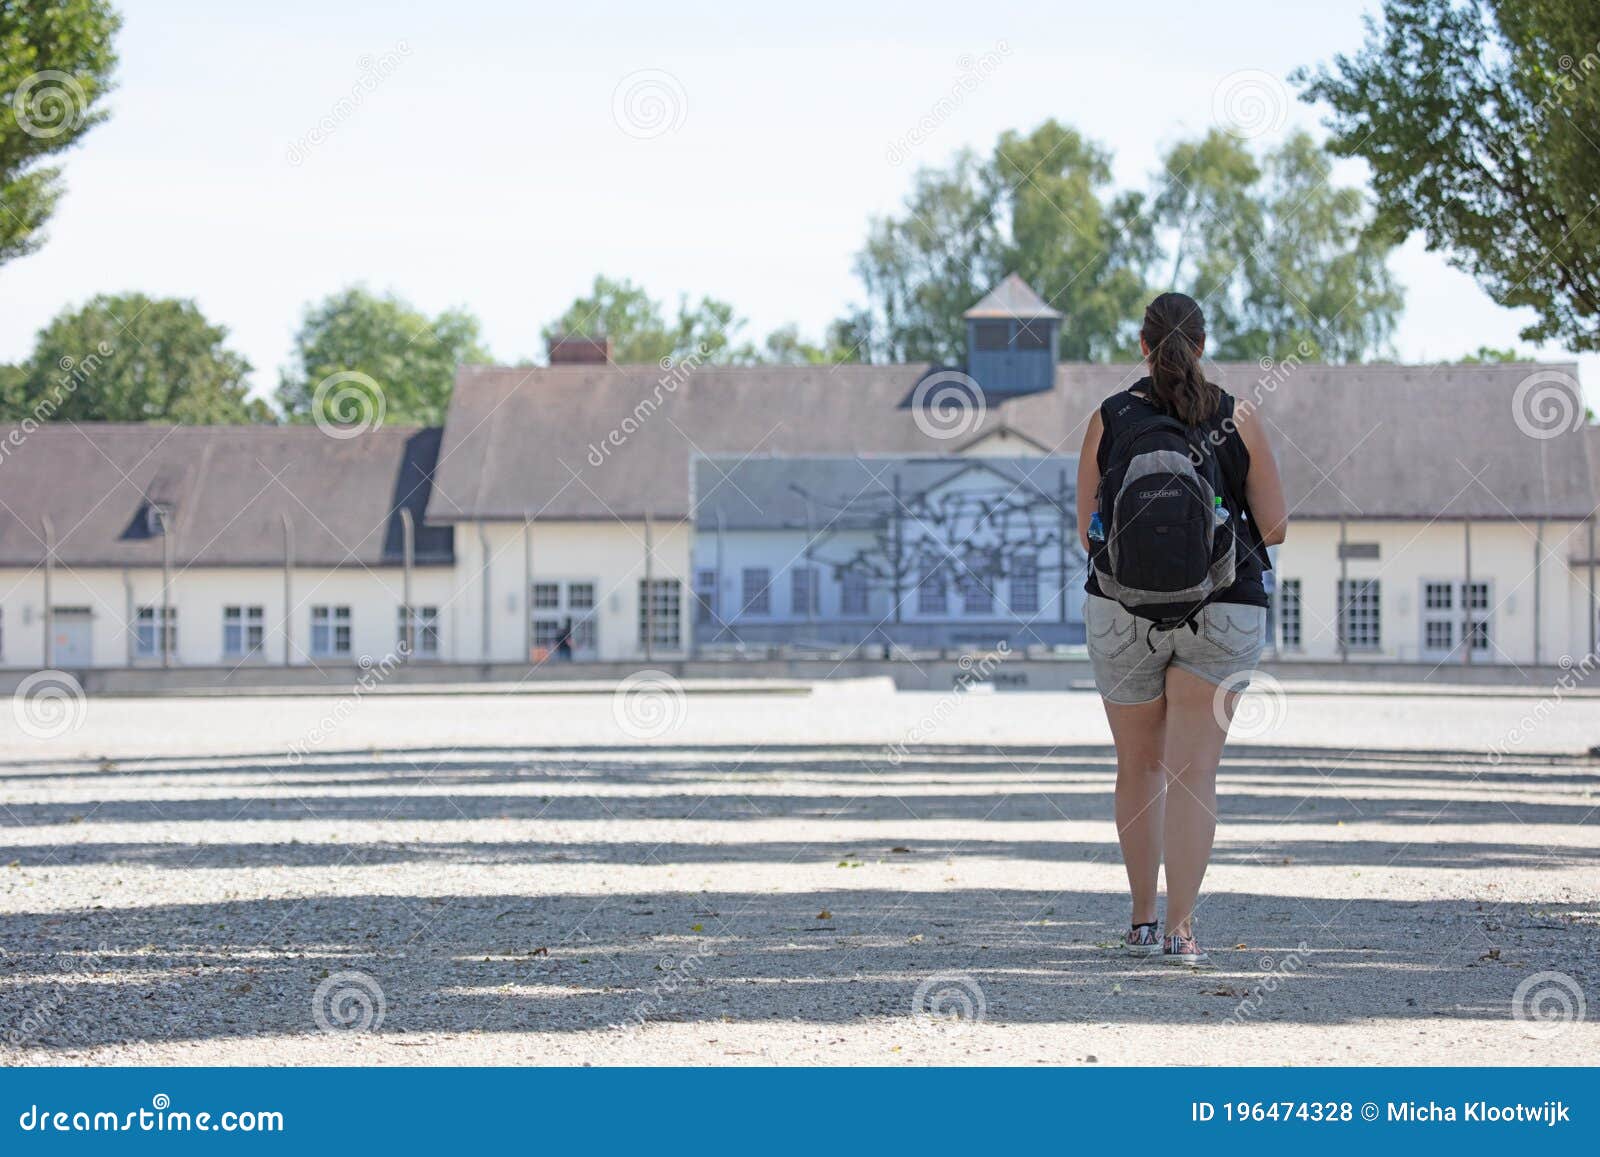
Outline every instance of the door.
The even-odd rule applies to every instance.
[[[90,607],[55,607],[52,613],[52,662],[55,667],[68,669],[89,667],[92,663],[92,633],[93,617]]]

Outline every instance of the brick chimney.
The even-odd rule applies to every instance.
[[[611,362],[611,343],[609,338],[592,338],[579,335],[561,335],[551,339],[548,344],[548,357],[550,365],[603,365]]]

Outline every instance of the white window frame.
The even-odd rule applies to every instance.
[[[540,576],[534,579],[528,595],[532,611],[531,633],[535,650],[543,648],[554,658],[565,620],[572,619],[572,656],[574,660],[594,659],[598,654],[599,580],[590,576]]]
[[[1494,610],[1493,583],[1491,579],[1475,578],[1470,580],[1425,576],[1418,583],[1419,654],[1423,659],[1436,661],[1461,658],[1460,646],[1470,633],[1474,638],[1472,653],[1475,658],[1492,656],[1494,645]],[[1429,607],[1429,587],[1444,588],[1449,594],[1449,606]],[[1429,645],[1429,628],[1434,625],[1444,626],[1449,640],[1448,646]],[[1482,593],[1482,606],[1468,607],[1467,598],[1469,585]]]
[[[264,606],[257,604],[227,604],[222,609],[222,656],[227,659],[261,658],[265,639],[265,621]],[[236,631],[238,636],[238,647],[230,646],[230,631]],[[230,612],[236,612],[236,617],[230,618]]]
[[[351,606],[346,604],[315,605],[311,608],[310,655],[314,658],[349,658],[353,653],[353,611]],[[318,641],[319,631],[323,640],[320,647]],[[341,647],[341,631],[344,639]]]
[[[1346,653],[1374,654],[1383,652],[1383,617],[1382,612],[1383,594],[1381,578],[1375,576],[1370,578],[1354,577],[1337,580],[1336,623],[1337,641]],[[1353,592],[1364,587],[1373,591],[1373,606],[1371,611],[1372,643],[1352,642],[1350,628],[1353,617],[1350,613]]]
[[[1279,579],[1275,584],[1274,601],[1276,605],[1277,623],[1276,641],[1279,650],[1301,651],[1304,644],[1304,621],[1303,582],[1299,577]],[[1288,626],[1292,621],[1294,640],[1290,642]],[[1291,615],[1291,601],[1287,595],[1292,590],[1293,594]]]

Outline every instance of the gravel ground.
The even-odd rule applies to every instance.
[[[1112,946],[1127,912],[1111,817],[1112,768],[1097,699],[1090,694],[896,695],[867,683],[802,693],[670,695],[643,713],[607,694],[318,697],[90,701],[77,727],[50,740],[0,727],[0,1059],[10,1063],[226,1064],[625,1063],[1572,1064],[1600,1058],[1600,766],[1574,753],[1600,737],[1600,702],[1570,698],[1528,725],[1529,698],[1289,695],[1224,764],[1218,845],[1199,919],[1217,966],[1202,972],[1124,958]]]

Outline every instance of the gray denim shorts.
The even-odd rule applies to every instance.
[[[1107,702],[1124,705],[1149,702],[1164,695],[1166,668],[1173,665],[1216,685],[1229,680],[1241,692],[1248,684],[1247,673],[1256,669],[1264,643],[1266,608],[1244,604],[1214,603],[1203,608],[1198,619],[1198,632],[1185,627],[1167,631],[1150,631],[1151,621],[1134,616],[1115,601],[1089,594],[1084,607],[1088,648],[1098,690]]]

